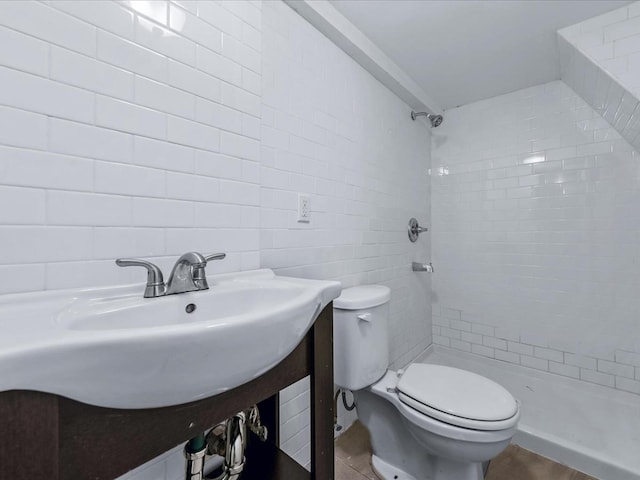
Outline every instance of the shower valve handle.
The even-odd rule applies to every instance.
[[[418,222],[415,218],[410,218],[408,226],[408,235],[411,242],[413,243],[417,241],[419,234],[428,231],[428,227],[421,227]]]

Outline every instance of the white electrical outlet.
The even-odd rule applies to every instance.
[[[298,215],[297,222],[310,223],[310,208],[311,210],[310,201],[310,196],[307,194],[298,194]]]

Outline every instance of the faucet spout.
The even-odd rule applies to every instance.
[[[423,272],[434,273],[434,269],[432,263],[430,262],[428,263],[412,262],[412,270],[415,272]]]
[[[208,289],[206,278],[199,276],[194,277],[194,271],[199,271],[205,267],[207,262],[204,256],[197,252],[188,252],[179,258],[173,268],[167,284],[166,295],[181,293],[200,290]]]

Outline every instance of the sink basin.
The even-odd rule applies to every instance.
[[[270,270],[255,271],[209,276],[210,290],[144,299],[142,285],[29,293],[0,296],[0,391],[19,389],[35,390],[58,394],[92,405],[116,408],[151,408],[181,404],[218,394],[254,379],[280,362],[298,345],[324,307],[341,293],[340,282],[309,280],[277,276]]]

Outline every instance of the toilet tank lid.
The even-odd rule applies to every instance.
[[[379,285],[365,285],[348,288],[343,290],[340,296],[333,301],[334,308],[346,310],[356,310],[373,307],[387,303],[390,299],[390,290],[388,287]]]

